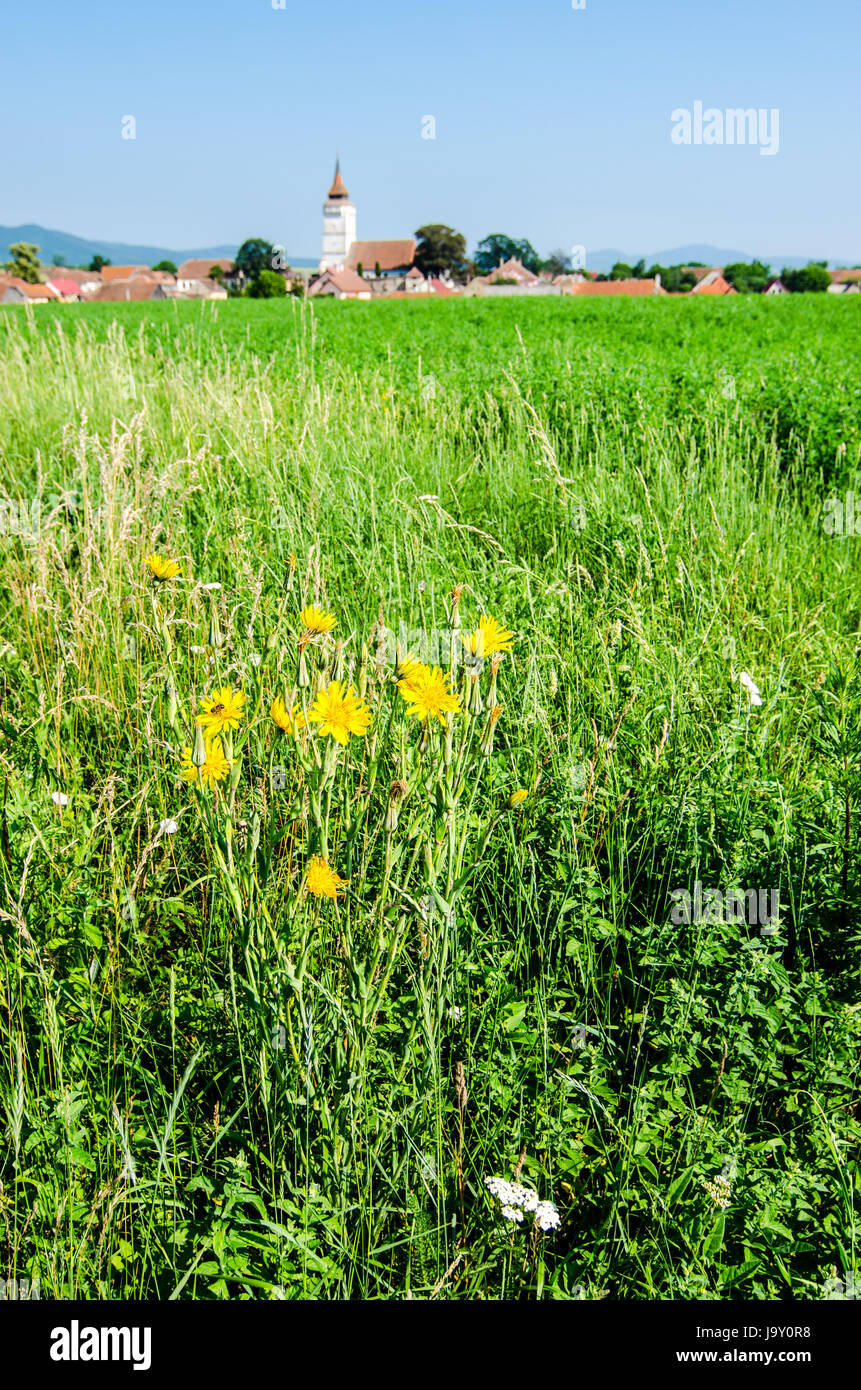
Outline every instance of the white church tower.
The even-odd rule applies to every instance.
[[[356,238],[356,210],[350,199],[340,172],[339,158],[336,163],[335,177],[323,207],[323,232],[320,270],[342,268],[346,263],[350,248]]]

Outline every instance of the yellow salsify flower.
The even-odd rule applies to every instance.
[[[506,652],[512,649],[513,634],[504,629],[493,617],[481,616],[478,627],[474,632],[464,635],[463,640],[464,644],[474,655],[489,656],[496,652]]]
[[[308,720],[319,725],[320,736],[330,735],[342,745],[347,745],[350,735],[362,737],[366,734],[370,719],[370,711],[360,699],[355,688],[332,680],[326,690],[320,692],[308,714]]]
[[[316,897],[326,897],[334,901],[342,893],[345,882],[329,865],[326,860],[318,856],[313,856],[309,864],[306,882],[307,891]]]
[[[144,563],[148,566],[153,577],[159,582],[163,582],[178,576],[182,570],[178,561],[168,559],[155,552],[145,557]]]
[[[306,720],[299,703],[294,704],[292,714],[288,714],[285,703],[282,698],[277,697],[273,700],[270,710],[270,717],[277,726],[288,734],[295,734],[306,727]]]
[[[416,662],[411,664],[406,675],[397,684],[401,694],[407,705],[407,714],[423,721],[429,717],[438,719],[445,726],[447,713],[460,711],[460,697],[452,692],[449,679],[439,667],[432,667]]]
[[[197,717],[197,721],[207,736],[211,736],[222,733],[225,729],[230,730],[237,729],[244,716],[242,707],[246,701],[242,691],[234,691],[227,686],[220,689],[214,689],[209,696],[201,697],[202,712]]]
[[[308,605],[300,611],[300,619],[306,631],[318,634],[324,634],[329,632],[335,627],[337,620],[334,614],[327,613],[315,605]]]
[[[510,797],[508,803],[510,808],[515,808],[521,805],[527,798],[529,793],[527,789],[521,788],[513,792]]]
[[[184,747],[181,774],[185,781],[192,784],[198,783],[205,788],[211,789],[229,773],[231,765],[224,755],[220,738],[206,738],[205,745],[206,759],[200,767],[194,766],[191,747]]]

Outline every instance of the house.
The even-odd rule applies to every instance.
[[[432,276],[428,282],[430,286],[431,292],[435,297],[448,297],[460,295],[461,291],[454,286],[439,278]]]
[[[829,271],[832,287],[837,286],[841,287],[839,292],[843,292],[844,289],[848,284],[861,282],[861,268],[856,267],[852,268],[844,268]]]
[[[125,266],[104,266],[101,271],[102,283],[109,284],[115,281],[131,279],[137,274],[144,272],[149,272],[150,268],[145,265],[129,265]]]
[[[81,287],[76,280],[67,278],[59,274],[55,274],[47,283],[53,289],[63,302],[77,302],[81,297]]]
[[[511,258],[502,263],[485,278],[490,283],[496,283],[513,282],[520,285],[533,285],[539,283],[539,277],[525,267],[519,259]]]
[[[100,287],[102,282],[101,273],[75,267],[59,266],[46,266],[41,266],[41,272],[46,282],[53,284],[59,277],[67,281],[74,281],[78,288],[79,293],[86,293],[94,291]]]
[[[222,283],[215,279],[207,277],[183,281],[190,288],[180,290],[177,276],[177,285],[163,286],[166,292],[166,297],[186,299],[201,299],[224,300],[228,298],[228,291]]]
[[[195,297],[214,297],[207,295],[201,295],[194,289],[195,285],[203,281],[211,282],[210,271],[217,267],[228,282],[235,277],[235,262],[228,258],[189,258],[179,267],[176,274],[176,288],[180,293],[191,294]]]
[[[5,273],[0,273],[0,305],[11,304],[24,304],[28,302],[28,298],[18,278]]]
[[[686,274],[693,276],[697,284],[706,277],[711,275],[718,274],[722,275],[723,271],[723,267],[689,266],[680,266],[681,271]]]
[[[166,299],[170,297],[169,288],[147,277],[138,276],[126,280],[105,284],[97,291],[88,297],[89,302],[135,302]]]
[[[406,239],[352,241],[345,267],[367,278],[388,279],[405,277],[414,264],[417,242],[412,238]]]
[[[767,285],[763,293],[767,295],[776,295],[789,293],[786,287],[779,278],[773,278]]]
[[[637,297],[666,296],[668,292],[662,288],[659,274],[652,279],[627,279],[611,281],[594,281],[586,280],[571,285],[567,292],[573,296],[614,296],[625,295]]]
[[[311,285],[308,291],[309,296],[330,296],[337,299],[370,300],[372,296],[370,288],[362,277],[350,269],[334,270],[326,269]]]
[[[716,295],[736,294],[736,289],[727,282],[720,269],[712,269],[695,284],[689,292],[692,295],[701,294]]]
[[[31,284],[13,275],[3,272],[0,276],[0,303],[34,303],[59,302],[60,297],[52,287],[44,283]]]

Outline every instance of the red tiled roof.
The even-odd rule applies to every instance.
[[[49,284],[56,290],[58,294],[65,296],[78,295],[81,288],[78,282],[70,279],[57,277],[50,280]]]
[[[571,284],[569,293],[573,295],[628,295],[641,297],[667,294],[665,290],[657,285],[655,279],[628,279],[624,280],[595,282],[587,281]]]
[[[512,278],[521,283],[538,283],[538,277],[527,269],[518,258],[512,258],[500,264],[488,277],[491,283],[498,278]]]
[[[370,293],[370,288],[366,283],[363,278],[347,267],[346,269],[326,271],[312,287],[311,292],[322,293],[324,287],[330,284],[343,293],[349,294]]]
[[[103,284],[107,284],[117,280],[129,279],[135,274],[148,271],[150,267],[143,265],[128,265],[124,266],[106,266],[102,268],[101,276]]]
[[[440,297],[447,297],[457,295],[459,291],[448,286],[441,280],[437,278],[431,278],[430,283],[434,294]]]
[[[101,282],[101,273],[86,270],[81,268],[64,266],[58,267],[43,266],[42,271],[52,283],[60,276],[65,280],[74,281],[79,286],[85,283]]]
[[[373,271],[378,262],[382,270],[394,270],[404,267],[411,267],[414,261],[416,248],[416,241],[411,238],[396,240],[378,240],[356,241],[351,244],[348,259],[348,268],[355,270],[360,263],[365,271]]]
[[[714,280],[704,279],[699,282],[690,290],[690,294],[711,295],[723,295],[736,293],[735,289],[726,281],[722,275],[718,274]]]
[[[201,279],[208,278],[210,270],[217,265],[226,275],[234,270],[234,261],[228,258],[189,258],[177,269],[176,279]]]
[[[158,287],[158,283],[142,275],[135,278],[102,285],[96,292],[89,296],[90,302],[118,302],[147,300],[151,298]]]
[[[846,268],[829,271],[829,275],[833,284],[858,281],[861,280],[861,268]]]

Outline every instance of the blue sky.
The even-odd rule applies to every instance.
[[[359,237],[404,237],[425,221],[448,221],[474,242],[493,231],[528,237],[542,253],[576,244],[644,253],[696,241],[763,254],[819,255],[861,261],[861,186],[857,140],[861,119],[858,67],[861,9],[858,0],[732,0],[708,5],[701,0],[588,0],[580,11],[567,0],[447,0],[411,6],[400,0],[327,0],[275,9],[271,0],[81,1],[74,6],[48,1],[6,10],[0,109],[3,139],[0,224],[35,222],[79,235],[187,248],[264,235],[297,256],[319,256],[321,203],[331,180],[336,147],[357,212]],[[708,107],[779,108],[780,150],[771,158],[754,146],[673,144],[671,113],[697,101]],[[125,115],[135,116],[136,139],[120,138]],[[422,139],[422,117],[436,120],[436,140]]]

